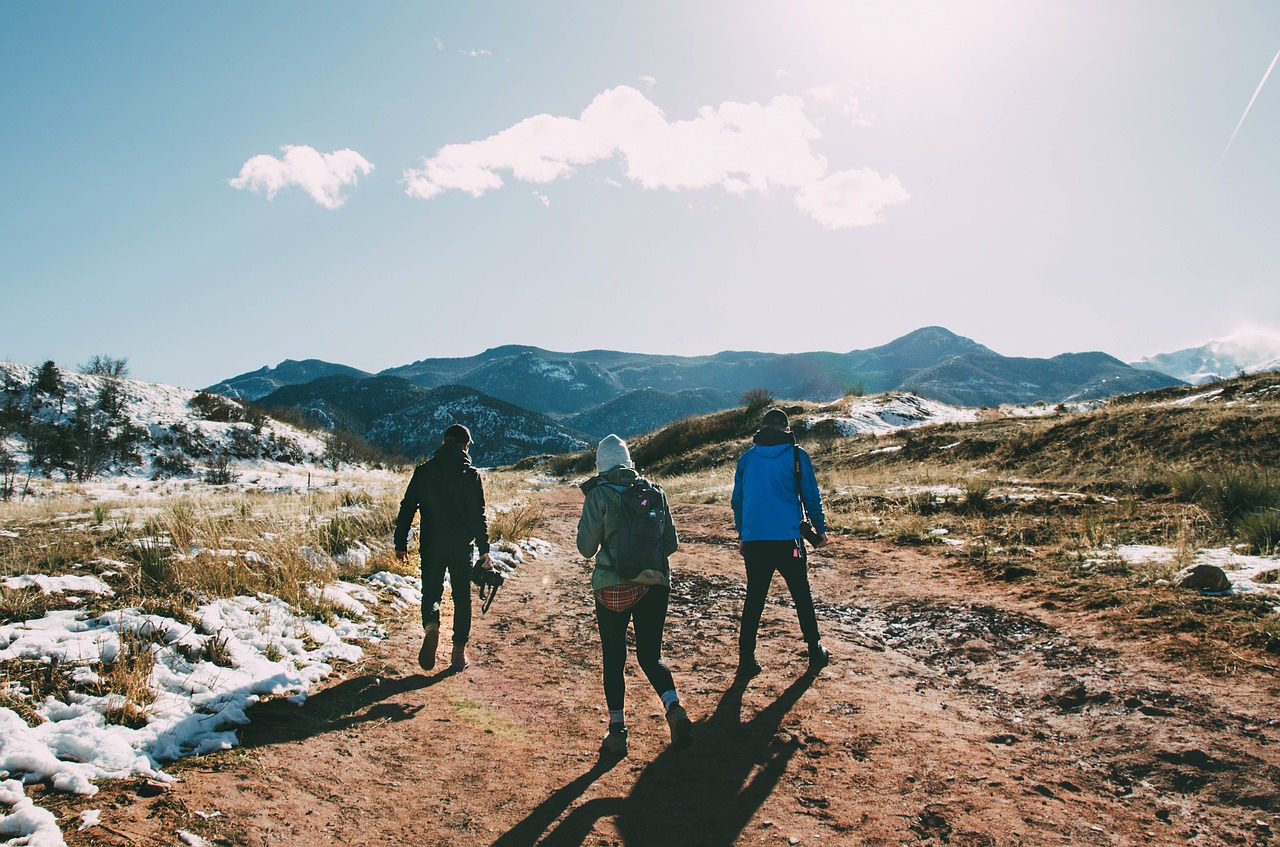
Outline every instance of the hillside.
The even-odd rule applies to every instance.
[[[277,478],[281,485],[295,484],[325,459],[326,445],[317,435],[277,421],[224,396],[133,380],[0,362],[4,406],[0,411],[0,486],[8,496],[30,485],[30,478],[84,482],[103,477],[122,477],[143,481],[200,478],[232,484],[244,473]]]
[[[632,390],[591,409],[566,418],[565,422],[573,427],[598,439],[612,433],[628,438],[656,430],[673,421],[705,414],[734,406],[737,400],[728,393],[709,389],[687,389],[673,394],[650,388]]]
[[[475,440],[470,451],[474,462],[481,465],[508,464],[530,455],[579,449],[587,443],[588,437],[546,416],[530,412],[467,387],[454,385],[425,389],[400,377],[382,376],[359,379],[348,376],[333,376],[300,385],[286,386],[258,400],[263,409],[299,414],[309,421],[327,428],[339,427],[355,433],[388,454],[414,460],[430,455],[438,446],[442,431],[453,422],[468,426]]]

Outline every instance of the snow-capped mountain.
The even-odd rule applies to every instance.
[[[1263,329],[1251,329],[1238,332],[1224,338],[1211,341],[1198,347],[1154,355],[1129,364],[1133,367],[1158,371],[1193,384],[1200,384],[1243,374],[1280,369],[1280,333]]]

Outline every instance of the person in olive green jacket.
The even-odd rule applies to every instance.
[[[628,622],[634,622],[637,662],[663,702],[674,748],[683,748],[692,744],[692,724],[680,702],[671,673],[662,658],[662,639],[668,607],[670,583],[669,566],[661,570],[645,570],[632,580],[624,578],[614,570],[614,544],[622,493],[639,478],[624,440],[611,433],[597,447],[597,474],[581,485],[585,498],[577,532],[577,548],[585,558],[596,558],[591,580],[603,657],[603,683],[611,722],[601,751],[616,755],[627,754],[624,671],[627,649],[626,634]],[[664,520],[661,549],[667,557],[678,548],[678,536],[663,494]]]

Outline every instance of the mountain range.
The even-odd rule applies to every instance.
[[[673,420],[733,407],[747,390],[762,389],[781,399],[828,401],[852,394],[910,391],[928,399],[964,406],[1092,400],[1178,384],[1180,380],[1152,369],[1133,367],[1105,353],[1065,354],[1047,359],[1006,357],[941,327],[925,327],[879,347],[847,352],[773,353],[731,350],[708,356],[679,356],[596,350],[568,353],[515,345],[496,347],[472,357],[425,359],[372,375],[349,366],[313,360],[293,361],[223,380],[206,390],[259,404],[267,410],[295,409],[327,426],[340,425],[385,448],[413,455],[436,435],[416,435],[442,421],[439,397],[428,394],[454,385],[448,403],[473,430],[489,417],[520,415],[529,443],[492,443],[501,455],[539,443],[551,452],[613,433],[629,437],[653,430]],[[518,429],[510,424],[503,431],[511,435]]]

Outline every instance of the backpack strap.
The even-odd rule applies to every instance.
[[[794,476],[797,496],[801,506],[803,519],[808,521],[809,517],[803,500],[801,482],[802,468],[798,444],[793,444],[793,460]]]

